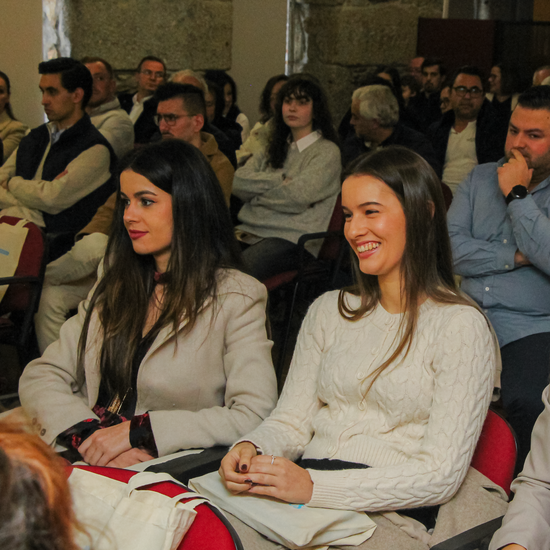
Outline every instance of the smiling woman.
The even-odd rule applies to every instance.
[[[446,227],[444,202],[438,179],[426,161],[408,149],[393,146],[359,157],[343,185],[342,203],[346,219],[345,235],[351,246],[356,285],[350,289],[327,293],[315,302],[304,320],[286,383],[275,411],[256,429],[242,438],[223,460],[220,472],[228,489],[235,493],[267,496],[312,507],[367,511],[378,526],[372,538],[356,548],[363,550],[381,548],[427,550],[429,543],[457,533],[445,532],[444,519],[439,529],[435,518],[445,516],[443,504],[454,498],[466,475],[486,415],[492,391],[496,365],[496,343],[487,320],[456,288],[452,271],[450,244]],[[272,546],[235,518],[234,523],[245,545],[266,550]],[[383,516],[387,511],[398,511],[400,519],[395,515]],[[460,516],[452,520],[461,529]],[[464,509],[454,502],[452,510]]]
[[[107,247],[102,277],[77,315],[65,323],[58,340],[24,370],[20,387],[21,404],[41,428],[42,439],[72,448],[89,464],[123,467],[182,449],[229,445],[260,422],[272,410],[276,397],[276,386],[265,324],[266,287],[239,271],[240,255],[220,186],[206,159],[195,147],[180,140],[168,140],[133,152],[123,160],[113,226]]]

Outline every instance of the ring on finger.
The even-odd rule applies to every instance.
[[[275,455],[272,455],[271,465],[273,465],[276,457]]]

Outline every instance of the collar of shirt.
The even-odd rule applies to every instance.
[[[135,105],[140,105],[144,103],[152,98],[154,94],[152,94],[143,98],[140,102],[137,97],[138,94],[137,93],[133,96],[132,100],[135,107]]]
[[[50,132],[51,142],[52,145],[56,143],[58,141],[62,134],[66,129],[58,129],[56,123],[52,122],[47,125]]]
[[[461,132],[457,132],[454,127],[453,125],[451,128],[451,133],[457,135],[461,134],[464,132],[474,132],[475,134],[477,123],[477,118],[476,120],[468,122],[468,123],[465,129]]]
[[[311,133],[295,142],[292,142],[290,146],[292,148],[297,148],[300,153],[304,151],[308,147],[314,143],[323,136],[321,134],[318,130]]]

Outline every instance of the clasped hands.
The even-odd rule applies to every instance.
[[[229,491],[235,494],[243,493],[269,496],[286,502],[304,504],[310,501],[313,493],[313,483],[308,472],[291,461],[283,457],[267,455],[258,455],[255,447],[250,443],[244,442],[235,446],[222,460],[219,473]]]
[[[91,465],[98,466],[105,466],[123,468],[152,459],[153,457],[141,449],[131,447],[129,436],[130,426],[130,421],[126,421],[111,427],[105,428],[96,431],[81,444],[78,450],[85,462]]]

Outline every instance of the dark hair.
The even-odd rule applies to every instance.
[[[172,195],[173,234],[160,315],[148,334],[154,338],[163,327],[171,326],[174,335],[180,331],[191,331],[204,308],[213,303],[215,309],[220,269],[242,268],[240,249],[235,238],[230,217],[220,185],[207,159],[197,148],[180,140],[168,139],[131,152],[121,162],[121,171],[130,170],[145,177],[156,186]],[[101,323],[102,348],[100,358],[101,379],[114,395],[124,396],[131,384],[132,362],[140,341],[150,302],[153,298],[155,266],[153,256],[136,254],[123,221],[124,203],[118,194],[116,203],[112,229],[105,254],[104,273],[90,302],[79,343],[78,360],[79,376],[84,376],[84,358],[92,313],[96,311]]]
[[[140,73],[143,63],[147,61],[151,61],[156,62],[162,64],[165,75],[166,76],[167,69],[165,64],[163,60],[158,57],[154,56],[144,56],[140,61],[137,67],[136,72]]]
[[[88,64],[97,63],[102,63],[107,71],[111,79],[114,79],[114,72],[112,67],[111,64],[101,57],[88,56],[81,59],[81,63],[85,64],[84,65]]]
[[[392,355],[375,371],[371,382],[405,350],[405,357],[409,350],[416,330],[419,312],[419,300],[424,295],[439,303],[473,305],[458,291],[453,274],[451,246],[446,224],[446,209],[440,182],[433,169],[420,155],[403,146],[391,146],[363,155],[348,167],[346,176],[371,176],[384,182],[395,194],[401,203],[406,221],[406,245],[402,260],[401,278],[403,283],[406,315],[402,316],[401,327],[397,334],[402,335],[401,340]],[[359,320],[375,308],[380,303],[381,293],[377,276],[361,272],[357,257],[352,251],[352,267],[356,283],[354,287],[342,290],[339,296],[339,312],[346,319],[353,321]],[[360,296],[359,308],[350,307],[345,296],[347,292]]]
[[[0,424],[0,548],[7,550],[37,549],[44,550],[78,550],[79,546],[74,542],[76,529],[82,530],[75,518],[67,478],[62,461],[53,450],[36,435],[26,432],[23,426],[3,420]]]
[[[535,110],[539,110],[543,109],[550,110],[550,86],[546,85],[539,86],[534,86],[521,93],[518,99],[518,105],[524,108]]]
[[[417,80],[414,76],[407,74],[405,74],[401,79],[401,84],[403,87],[407,87],[413,92],[418,94],[421,90],[420,86]]]
[[[438,66],[439,72],[442,77],[444,77],[447,73],[446,67],[444,65],[442,60],[438,58],[428,57],[429,58],[425,58],[421,66],[422,73],[424,69],[433,66]]]
[[[8,77],[4,72],[0,71],[0,79],[4,80],[6,84],[8,96],[9,95],[11,94],[11,85],[10,81]],[[5,107],[5,110],[10,118],[14,120],[16,120],[15,116],[14,116],[12,107],[10,102],[8,102]]]
[[[39,74],[43,75],[48,74],[60,74],[61,82],[62,86],[69,92],[74,92],[77,88],[81,88],[84,94],[81,106],[83,110],[87,105],[92,94],[93,88],[93,79],[89,70],[83,63],[72,58],[62,57],[40,63],[38,67]]]
[[[516,68],[508,64],[504,63],[496,63],[493,67],[499,68],[501,73],[501,95],[511,95],[515,93],[519,90],[519,77],[518,72]]]
[[[289,145],[288,139],[291,134],[291,130],[284,121],[282,115],[283,100],[293,97],[297,99],[307,98],[312,100],[313,114],[313,130],[319,130],[324,138],[338,144],[337,134],[334,128],[327,97],[318,79],[310,75],[304,74],[290,76],[288,81],[283,85],[278,94],[276,103],[271,137],[267,149],[267,159],[270,166],[275,169],[282,168],[287,157]]]
[[[284,74],[280,74],[272,77],[268,80],[261,94],[259,108],[260,113],[262,114],[260,121],[265,124],[273,115],[271,111],[271,96],[273,89],[277,83],[282,82],[288,81],[289,77]]]
[[[189,84],[182,84],[173,82],[169,82],[158,87],[154,95],[154,99],[159,102],[165,101],[176,98],[182,99],[186,109],[190,115],[202,115],[206,122],[206,109],[204,93],[200,88]]]
[[[213,94],[214,98],[215,106],[214,118],[212,122],[213,126],[218,126],[219,121],[223,118],[224,103],[225,104],[223,91],[217,84],[210,80],[206,80],[209,92]]]
[[[484,81],[484,76],[481,70],[476,66],[471,65],[467,65],[459,68],[455,71],[449,81],[451,89],[453,88],[456,80],[460,74],[464,74],[479,77],[483,89]]]
[[[384,65],[378,65],[374,74],[378,75],[381,73],[385,73],[389,75],[391,79],[393,85],[395,89],[401,91],[402,80],[397,69],[395,67]]]
[[[224,96],[224,88],[226,84],[230,85],[232,91],[233,103],[225,117],[235,122],[237,117],[241,112],[237,105],[237,90],[235,82],[233,78],[223,70],[215,70],[209,69],[204,72],[204,78],[217,84],[221,89]]]

